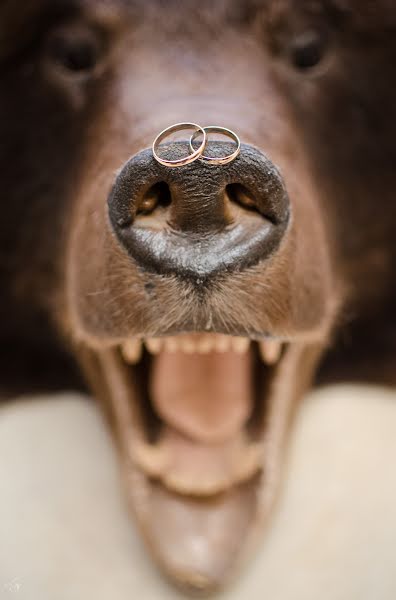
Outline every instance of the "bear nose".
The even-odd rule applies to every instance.
[[[286,231],[290,218],[290,204],[282,178],[277,168],[260,150],[242,143],[240,153],[233,162],[221,165],[211,165],[199,159],[185,166],[170,168],[159,163],[154,159],[151,149],[143,150],[128,160],[119,173],[108,199],[110,223],[121,245],[131,258],[143,269],[163,275],[172,274],[201,281],[216,274],[239,271],[268,258],[276,252]],[[204,154],[221,157],[230,153],[230,145],[226,142],[209,142]],[[183,142],[175,142],[166,148],[167,158],[176,159],[187,152]]]

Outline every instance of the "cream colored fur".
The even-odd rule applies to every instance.
[[[0,600],[168,600],[182,598],[160,578],[145,554],[126,509],[112,446],[97,409],[93,403],[76,395],[28,398],[0,408]],[[283,493],[258,555],[222,598],[231,600],[395,600],[396,590],[396,391],[356,386],[338,386],[315,392],[304,402],[290,445]]]

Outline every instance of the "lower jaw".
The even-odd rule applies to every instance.
[[[258,390],[256,402],[257,414],[241,432],[246,442],[257,451],[252,468],[247,468],[241,476],[220,479],[208,485],[190,484],[186,486],[178,478],[165,477],[149,464],[158,466],[157,458],[150,458],[150,451],[156,451],[142,414],[142,403],[137,397],[130,367],[125,364],[117,347],[98,351],[85,347],[78,349],[81,363],[94,393],[102,404],[113,431],[119,451],[126,490],[139,526],[153,556],[165,574],[176,584],[191,591],[210,592],[223,586],[235,573],[236,567],[243,562],[260,533],[273,505],[280,477],[283,449],[296,404],[310,383],[321,349],[317,344],[303,344],[299,342],[288,342],[284,347],[283,355],[276,365],[268,368],[263,390]],[[163,429],[162,421],[154,419],[157,432]]]

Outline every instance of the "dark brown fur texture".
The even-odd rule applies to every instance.
[[[100,357],[128,336],[154,336],[181,332],[212,331],[254,337],[270,332],[299,350],[282,377],[291,390],[288,422],[300,395],[314,381],[360,380],[393,384],[396,378],[396,285],[395,280],[396,242],[396,10],[392,0],[215,0],[198,2],[169,0],[27,0],[22,3],[6,0],[0,6],[0,165],[3,213],[0,228],[0,288],[1,384],[4,396],[34,390],[81,388],[83,378],[104,404],[123,454],[123,426],[98,377]],[[204,124],[220,123],[237,131],[243,142],[261,150],[281,171],[290,201],[292,219],[279,250],[267,261],[199,281],[172,273],[160,274],[135,265],[111,231],[106,203],[118,172],[128,159],[148,147],[157,133],[172,123],[185,120]],[[92,65],[74,69],[61,61],[76,41],[93,53]],[[176,211],[171,218],[179,222],[211,225],[210,215],[194,213],[196,205],[186,203],[184,215]],[[300,50],[309,40],[320,55],[313,68],[302,68]],[[190,169],[191,197],[202,195],[197,164]],[[206,587],[187,574],[173,573],[173,577],[192,587]],[[206,586],[217,585],[224,575],[215,576]],[[66,50],[56,44],[66,39]]]

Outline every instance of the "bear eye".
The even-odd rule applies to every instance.
[[[58,28],[50,33],[46,41],[45,50],[46,58],[54,65],[71,74],[88,74],[93,71],[99,60],[101,53],[101,42],[97,33],[88,27],[83,27],[79,25],[69,25]]]
[[[324,35],[316,31],[308,31],[295,37],[289,49],[290,61],[295,68],[301,71],[307,71],[319,65],[325,57],[326,53],[327,41]]]

